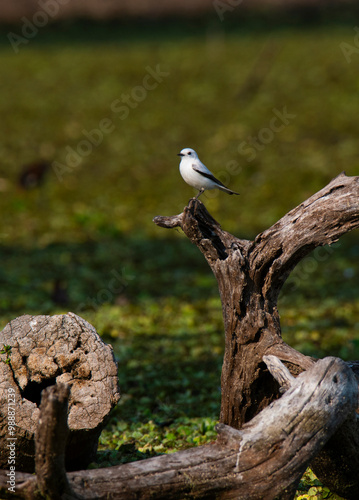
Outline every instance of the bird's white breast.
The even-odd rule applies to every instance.
[[[180,163],[180,171],[181,175],[185,181],[185,182],[199,190],[203,188],[208,189],[212,189],[217,186],[212,180],[207,178],[194,170],[192,165],[194,163],[192,159],[188,161],[187,159],[183,159]]]

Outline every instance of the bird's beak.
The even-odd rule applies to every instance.
[[[179,156],[185,156],[181,153],[176,154]]]

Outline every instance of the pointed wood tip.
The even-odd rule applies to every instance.
[[[180,214],[172,216],[157,216],[153,218],[153,222],[157,225],[161,227],[168,228],[172,228],[176,227],[181,226],[183,213]]]
[[[287,367],[282,363],[278,357],[271,355],[264,355],[263,360],[267,366],[268,369],[271,374],[279,384],[283,391],[288,390],[296,379],[290,373]]]

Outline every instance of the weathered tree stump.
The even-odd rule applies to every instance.
[[[277,301],[281,288],[292,270],[308,253],[317,247],[335,242],[342,235],[359,226],[359,177],[348,177],[343,173],[331,181],[328,185],[292,210],[270,228],[261,233],[252,241],[240,239],[223,230],[199,200],[192,199],[181,214],[168,217],[161,216],[155,217],[154,222],[161,227],[169,228],[180,227],[186,235],[203,253],[217,280],[222,303],[225,331],[225,350],[221,381],[222,395],[220,421],[238,429],[248,422],[272,401],[279,397],[278,387],[268,373],[262,360],[265,355],[275,355],[284,362],[293,376],[310,368],[314,360],[297,352],[282,340]],[[344,463],[337,459],[335,472],[337,479],[345,473],[359,496],[359,478],[357,472],[357,462],[351,454]],[[342,451],[333,450],[332,459],[334,455],[345,457],[348,451],[344,449],[342,440]],[[357,435],[358,429],[352,421],[351,432]],[[359,450],[351,448],[352,452],[358,457]],[[321,477],[324,482],[326,478],[321,467]]]
[[[57,428],[63,429],[63,411],[59,412],[57,422],[55,408],[63,405],[55,399],[63,397],[58,388],[51,388],[51,394],[46,394],[45,403],[41,405],[41,419],[45,424],[50,437],[45,447],[41,435],[37,436],[36,445],[37,453],[46,448],[46,454],[37,462],[36,476],[18,473],[16,495],[10,497],[6,490],[7,475],[0,471],[0,492],[3,498],[37,498],[36,493],[39,489],[47,498],[68,500],[77,498],[100,499],[112,498],[121,500],[140,499],[174,500],[179,498],[257,500],[289,499],[293,497],[300,479],[307,466],[338,427],[353,414],[357,405],[358,393],[357,382],[350,368],[340,359],[330,357],[319,361],[309,370],[294,378],[277,358],[269,356],[264,359],[269,369],[287,390],[281,398],[270,405],[238,431],[221,423],[217,426],[218,438],[215,443],[134,463],[108,468],[68,473],[65,479],[62,461],[52,459],[64,451],[60,440],[53,437]],[[47,462],[48,468],[42,465]]]
[[[222,303],[225,328],[225,349],[222,377],[221,421],[238,429],[278,396],[275,386],[262,361],[263,355],[274,354],[286,363],[293,375],[309,368],[314,361],[288,346],[282,339],[277,301],[281,288],[292,270],[307,254],[318,246],[333,243],[342,235],[359,226],[359,177],[348,177],[341,173],[325,187],[287,214],[270,228],[260,234],[252,241],[240,239],[223,230],[218,222],[214,220],[200,201],[192,198],[181,214],[168,217],[158,216],[153,220],[157,225],[167,228],[180,227],[186,235],[203,253],[217,280]]]
[[[105,424],[111,410],[119,399],[119,394],[116,363],[114,359],[112,348],[104,343],[90,324],[71,312],[65,315],[49,316],[33,316],[25,315],[11,321],[0,334],[0,348],[4,345],[12,346],[6,363],[6,354],[1,355],[0,370],[0,405],[1,411],[0,432],[0,467],[6,468],[8,459],[7,439],[8,435],[8,396],[10,390],[15,402],[14,409],[16,425],[16,471],[34,471],[34,438],[39,421],[41,393],[46,387],[62,383],[70,387],[68,425],[70,430],[66,451],[66,470],[76,470],[84,468],[95,459],[99,435]]]

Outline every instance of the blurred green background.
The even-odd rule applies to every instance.
[[[207,166],[241,196],[234,199],[221,192],[206,193],[201,199],[223,228],[242,238],[253,238],[344,170],[349,175],[358,175],[359,40],[353,18],[311,23],[251,16],[222,22],[213,14],[207,18],[127,22],[68,21],[43,28],[15,52],[9,43],[8,32],[21,34],[21,25],[2,28],[0,51],[1,76],[0,205],[0,283],[1,327],[20,314],[56,314],[73,311],[91,322],[105,341],[113,345],[118,362],[122,398],[101,438],[98,464],[112,464],[174,450],[214,440],[220,402],[220,375],[223,351],[223,325],[216,283],[200,252],[177,230],[166,230],[153,225],[153,216],[179,214],[195,192],[180,178],[177,153],[184,147],[193,147]],[[284,338],[291,346],[313,356],[337,355],[345,359],[359,359],[358,232],[351,233],[332,246],[313,253],[296,268],[283,289],[279,303]],[[312,493],[326,499],[330,494],[311,478]],[[48,163],[43,177],[37,177],[39,160]]]

